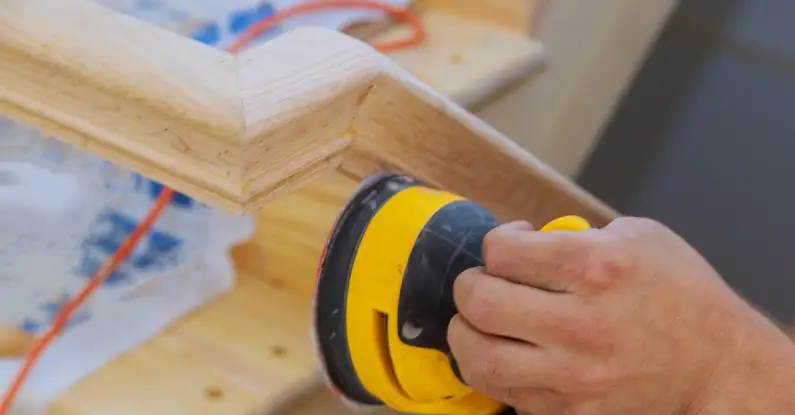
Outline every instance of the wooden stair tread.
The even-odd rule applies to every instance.
[[[238,283],[232,292],[187,316],[153,339],[115,360],[67,392],[52,405],[48,415],[161,414],[244,414],[261,408],[262,404],[274,402],[315,378],[317,372],[316,355],[311,339],[311,306],[317,261],[335,216],[357,184],[353,179],[336,173],[316,182],[288,197],[268,205],[260,212],[256,234],[250,242],[235,248],[234,255],[238,273]]]

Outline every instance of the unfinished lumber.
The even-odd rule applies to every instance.
[[[365,43],[336,32],[313,28],[300,29],[234,56],[84,1],[76,0],[9,1],[0,26],[0,80],[0,111],[77,146],[128,167],[209,204],[236,212],[253,212],[270,200],[341,164],[350,155],[376,162],[379,168],[401,169],[421,179],[476,199],[506,218],[517,218],[538,205],[543,221],[563,212],[590,216],[598,223],[611,216],[611,210],[563,178],[506,137],[422,83]]]
[[[142,413],[243,414],[276,408],[283,398],[318,381],[318,367],[310,335],[310,320],[315,267],[335,217],[358,183],[367,175],[386,170],[402,172],[480,203],[504,220],[526,219],[539,224],[565,214],[579,214],[601,227],[617,213],[501,134],[361,41],[330,30],[299,29],[234,56],[82,0],[5,0],[0,20],[0,113],[42,129],[45,133],[131,169],[208,204],[237,213],[256,212],[259,220],[254,238],[234,251],[238,285],[230,294],[192,314],[73,387],[50,406],[49,415],[138,414]]]
[[[462,107],[469,109],[491,99],[505,87],[533,78],[543,72],[548,51],[537,39],[504,27],[433,9],[422,9],[417,12],[428,33],[428,39],[415,47],[389,52],[389,58],[417,79]],[[377,34],[363,38],[370,43],[393,41],[410,35],[410,28],[402,26],[394,26]]]
[[[466,1],[456,0],[414,0],[419,7],[431,10],[443,11],[450,14],[506,28],[519,33],[527,34],[531,31],[534,10],[539,4],[543,6],[547,0],[470,0]]]

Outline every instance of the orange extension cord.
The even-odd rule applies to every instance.
[[[45,350],[61,332],[70,319],[72,315],[126,258],[135,248],[141,237],[147,233],[171,201],[174,191],[165,187],[158,196],[146,216],[125,239],[117,250],[97,271],[78,293],[63,306],[55,317],[52,325],[38,340],[31,350],[0,403],[0,415],[6,415],[29,373]],[[303,3],[277,12],[253,24],[237,38],[235,42],[226,49],[231,53],[237,53],[247,44],[263,33],[287,19],[300,14],[326,9],[343,8],[360,8],[380,11],[388,14],[412,27],[413,35],[406,39],[372,46],[380,51],[385,52],[413,46],[422,43],[427,35],[424,26],[418,17],[409,10],[370,0],[317,0]]]

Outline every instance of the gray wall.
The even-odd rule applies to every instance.
[[[579,178],[582,185],[627,214],[655,217],[669,225],[690,241],[717,267],[724,277],[743,294],[784,321],[795,321],[795,0],[684,0]]]

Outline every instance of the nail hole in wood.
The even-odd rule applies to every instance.
[[[223,398],[224,394],[223,390],[217,387],[210,387],[205,390],[205,395],[208,399],[213,400],[218,400]]]
[[[275,357],[282,357],[286,356],[287,352],[287,350],[284,346],[278,345],[276,345],[271,347],[271,354]]]
[[[275,278],[271,278],[273,279],[267,279],[266,281],[269,285],[275,289],[280,290],[284,288],[285,283],[283,280]]]
[[[462,54],[458,53],[454,53],[449,56],[449,62],[454,65],[456,65],[460,64],[464,62],[464,57]]]

